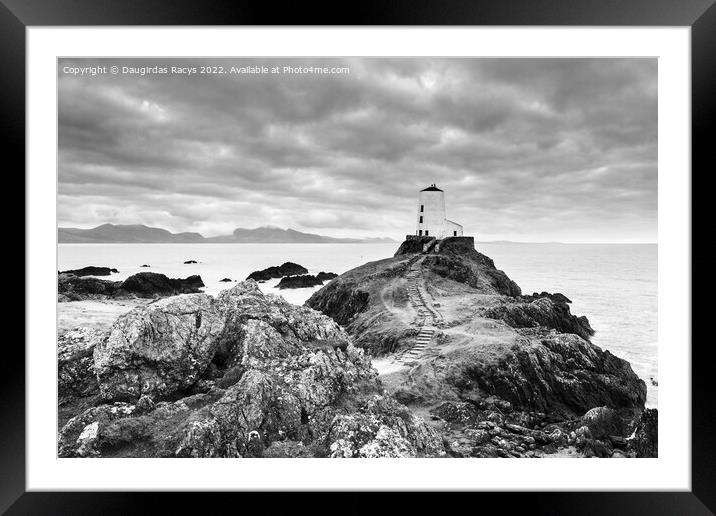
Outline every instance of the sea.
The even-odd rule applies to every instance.
[[[561,292],[572,301],[571,312],[577,315],[586,315],[596,332],[592,339],[593,343],[630,362],[634,371],[647,383],[647,406],[657,407],[658,398],[657,327],[657,244],[588,244],[484,243],[476,242],[476,249],[494,260],[496,266],[517,283],[525,294],[536,292]],[[225,278],[240,282],[253,271],[290,261],[305,266],[311,275],[322,271],[340,274],[369,261],[392,257],[399,243],[372,243],[368,244],[59,244],[58,249],[58,270],[74,269],[91,265],[117,268],[120,273],[112,274],[111,279],[120,280],[138,272],[149,271],[162,273],[170,277],[184,277],[198,273],[206,285],[205,292],[213,295],[235,284],[219,281]],[[275,279],[259,285],[263,292],[277,294],[294,304],[302,304],[320,287],[279,290]],[[183,264],[192,259],[197,264]]]

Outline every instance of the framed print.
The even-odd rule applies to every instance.
[[[501,4],[449,2],[443,7],[365,4],[352,20],[307,9],[274,12],[224,3],[6,2],[3,6],[4,119],[26,179],[26,333],[24,354],[4,379],[8,413],[3,423],[4,508],[11,514],[53,512],[59,503],[75,512],[130,510],[126,491],[361,491],[420,491],[521,492],[516,499],[536,512],[712,514],[714,477],[708,347],[691,340],[692,172],[713,163],[707,132],[714,119],[716,7],[710,1],[608,4],[590,2]]]

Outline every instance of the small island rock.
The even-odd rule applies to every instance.
[[[310,288],[318,285],[322,285],[322,281],[311,275],[302,275],[298,276],[288,276],[281,279],[277,286],[280,289]]]
[[[254,271],[246,278],[258,281],[264,281],[275,278],[281,278],[286,276],[307,274],[308,270],[303,266],[290,262],[286,262],[279,266],[274,266],[258,271]]]

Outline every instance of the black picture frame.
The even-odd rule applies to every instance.
[[[692,191],[696,179],[716,170],[713,133],[716,117],[716,0],[444,0],[439,2],[427,0],[363,0],[342,8],[297,2],[283,6],[265,2],[239,2],[223,0],[0,0],[0,99],[4,155],[19,170],[25,168],[25,29],[32,26],[197,25],[420,25],[691,26],[692,116]],[[464,505],[487,509],[489,502],[535,514],[713,514],[716,510],[716,456],[713,435],[716,428],[711,390],[712,349],[710,339],[692,341],[692,488],[691,492],[478,493],[479,503],[453,493],[449,502],[431,501],[439,507]],[[16,343],[5,342],[0,394],[0,514],[113,514],[152,511],[153,502],[159,501],[162,512],[194,512],[208,503],[229,506],[241,495],[243,504],[266,505],[265,494],[217,494],[194,496],[183,493],[27,493],[25,487],[25,382],[24,349]],[[337,505],[325,502],[307,503],[304,495],[294,494],[289,505],[310,507],[313,512],[325,510],[356,513],[372,511],[375,502],[365,494],[351,493]],[[429,508],[429,502],[419,493],[401,503],[401,512]],[[704,310],[703,304],[691,303],[696,314]],[[688,350],[689,343],[673,343]]]

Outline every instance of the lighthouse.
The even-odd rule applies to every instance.
[[[445,198],[444,191],[438,188],[434,183],[429,186],[420,191],[418,195],[418,205],[416,229],[416,236],[427,236],[434,237],[439,240],[449,237],[459,237],[463,236],[463,226],[447,219],[446,215]]]

